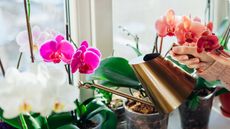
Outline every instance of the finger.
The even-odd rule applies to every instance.
[[[193,65],[188,65],[189,68],[193,68],[199,70],[200,71],[204,71],[209,65],[207,63],[199,62],[201,63],[191,64]]]
[[[199,58],[192,58],[192,59],[181,61],[179,61],[183,64],[187,65],[187,66],[195,64],[198,64],[200,62]]]
[[[178,61],[182,61],[187,60],[190,58],[186,55],[177,55],[171,51],[169,53],[171,54],[173,59]]]
[[[195,56],[197,53],[196,47],[186,46],[175,46],[177,47],[173,47],[172,50],[175,54],[190,54]]]

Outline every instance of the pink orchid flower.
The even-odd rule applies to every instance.
[[[88,41],[83,41],[85,42],[82,42],[80,47],[79,48],[73,56],[71,64],[72,73],[75,73],[79,68],[79,71],[80,73],[89,74],[93,73],[98,67],[100,63],[101,54],[99,50],[95,48],[89,46],[87,42]]]
[[[173,10],[171,9],[167,11],[166,16],[164,16],[158,19],[155,24],[155,27],[158,34],[158,36],[163,37],[168,36],[166,35],[170,36],[174,36],[174,34],[175,28],[179,18],[175,16],[175,14]]]
[[[183,16],[181,22],[180,21],[176,27],[175,31],[175,35],[178,41],[178,43],[182,45],[183,44],[186,42],[188,43],[197,42],[198,38],[202,35],[203,32],[207,30],[207,27],[205,25],[201,24],[199,19],[197,18],[196,18],[192,20],[189,18],[185,16]]]
[[[204,51],[209,52],[214,51],[212,50],[220,49],[221,47],[221,46],[218,41],[218,37],[209,31],[205,31],[207,32],[204,32],[200,38],[198,39],[197,44],[197,52],[200,53],[204,50]]]
[[[40,54],[45,62],[49,62],[58,63],[61,61],[66,62],[64,63],[70,64],[74,50],[73,46],[71,45],[69,41],[65,40],[64,36],[60,35],[57,35],[55,39],[56,40],[51,40],[46,42],[41,46],[40,50]]]

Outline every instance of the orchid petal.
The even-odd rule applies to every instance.
[[[60,35],[57,35],[55,39],[58,43],[65,39],[64,36],[59,34]]]
[[[32,29],[32,36],[34,37],[38,37],[40,35],[41,31],[40,27],[38,26],[34,26]]]
[[[28,44],[29,40],[28,42],[28,36],[27,31],[23,31],[21,32],[17,35],[16,40],[17,44],[21,46],[21,45]]]
[[[79,47],[78,50],[81,50],[83,53],[88,49],[84,46],[86,45],[83,45]]]
[[[85,46],[87,49],[89,46],[87,41],[83,41],[80,46]]]
[[[97,54],[94,53],[90,51],[86,52],[84,57],[85,57],[83,62],[86,64],[84,65],[83,66],[79,68],[79,72],[81,73],[90,74],[94,72],[94,70],[98,68],[100,61],[100,59]]]
[[[87,51],[89,51],[93,52],[99,56],[100,58],[101,56],[101,52],[96,48],[91,47],[87,48]]]
[[[80,58],[82,57],[80,57],[82,53],[82,51],[77,51],[73,56],[73,58],[71,64],[71,69],[72,73],[74,73],[78,70],[81,65],[81,59]]]
[[[190,28],[191,31],[197,35],[197,37],[200,37],[203,32],[206,31],[206,27],[200,23],[198,22],[192,22]]]
[[[182,17],[183,21],[184,29],[187,30],[189,30],[192,22],[191,21],[187,16],[184,16]]]
[[[207,27],[212,33],[213,29],[213,22],[209,22],[207,25]]]
[[[202,23],[201,22],[201,19],[199,17],[195,17],[194,16],[193,21],[198,22]]]
[[[174,25],[175,23],[175,12],[171,9],[167,11],[166,17],[166,21],[168,24],[169,25]]]
[[[157,32],[160,37],[165,37],[167,34],[167,26],[163,19],[158,19],[155,24],[155,27]]]
[[[56,52],[56,42],[52,40],[50,41],[49,41],[43,44],[40,49],[40,54],[44,60],[45,61],[49,62],[52,61],[50,55],[51,57],[51,55],[55,50]]]
[[[72,57],[74,52],[74,48],[73,47],[68,41],[64,40],[63,39],[60,45],[60,50],[63,55],[62,57],[62,61],[64,61],[66,63],[70,63],[70,61]]]

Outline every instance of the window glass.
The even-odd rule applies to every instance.
[[[118,26],[122,26],[134,34],[137,34],[139,37],[140,48],[143,53],[151,52],[155,38],[156,33],[154,24],[155,24],[156,19],[162,15],[164,15],[166,11],[170,8],[174,9],[175,13],[179,15],[190,15],[194,17],[199,16],[203,21],[206,4],[206,0],[113,0],[113,25],[114,41],[114,45],[115,55],[124,57],[131,58],[136,56],[134,52],[130,48],[126,46],[127,43],[135,46],[134,40],[133,40],[132,36],[127,36],[127,33],[123,32]],[[171,43],[175,41],[170,38],[166,38],[164,41],[164,52],[170,47]]]
[[[23,0],[0,0],[0,23],[1,27],[0,36],[0,57],[3,61],[4,66],[7,67],[12,66],[16,66],[18,57],[19,57],[19,47],[16,42],[16,38],[17,34],[21,31],[26,30],[26,23],[25,18],[24,5]],[[64,0],[30,0],[31,2],[31,27],[38,26],[43,30],[48,29],[52,29],[58,32],[63,33],[64,33]],[[23,64],[28,64],[30,60],[23,58],[22,63]]]

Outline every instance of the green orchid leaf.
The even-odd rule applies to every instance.
[[[94,97],[90,97],[92,98],[87,99],[83,102],[82,103],[83,105],[87,105],[96,99]]]
[[[37,120],[39,120],[39,119],[36,120],[35,118],[30,115],[24,115],[25,120],[27,125],[29,129],[42,129],[42,125],[43,123],[44,122],[40,121],[41,125],[39,123]]]
[[[196,81],[196,89],[210,89],[214,88],[221,83],[219,82],[221,81],[211,81],[211,82],[206,80],[201,77],[198,77]]]
[[[56,129],[64,125],[70,124],[75,121],[74,120],[74,119],[71,113],[72,112],[67,112],[63,113],[55,113],[49,116],[48,118],[48,122],[50,129]]]
[[[138,79],[137,79],[135,74],[133,70],[126,59],[119,57],[110,57],[103,60],[102,61],[99,68],[98,68],[94,74],[90,75],[90,78],[93,80],[101,80],[109,82],[113,84],[118,85],[121,87],[126,87],[136,89],[140,89],[141,87]]]
[[[167,59],[171,61],[173,63],[179,67],[183,70],[190,74],[194,73],[195,70],[190,68],[189,68],[185,65],[180,64],[178,61],[174,60],[171,56],[167,56]]]
[[[103,120],[102,121],[101,129],[116,129],[117,121],[116,115],[103,103],[100,101],[98,101],[95,99],[93,100],[86,105],[87,110],[81,119],[84,121],[88,120],[94,117],[94,116],[99,115],[101,116]]]
[[[188,105],[190,109],[194,111],[195,110],[197,109],[200,103],[200,100],[198,96],[199,95],[193,94],[191,98],[192,98],[192,99],[188,101]]]
[[[104,90],[98,89],[96,89],[96,92],[101,95],[102,95],[102,99],[106,100],[105,101],[105,104],[109,104],[111,102],[112,98],[112,93],[109,92]]]
[[[229,92],[226,88],[222,88],[216,92],[215,95],[216,96],[218,96],[222,94],[229,93],[230,93],[230,90]]]
[[[29,115],[24,115],[24,118],[29,129],[44,129],[46,128],[42,128],[44,124],[43,119],[38,115],[33,115],[35,116]],[[0,109],[0,116],[3,121],[12,126],[16,128],[21,128],[21,124],[19,122],[19,117],[11,119],[5,119],[3,116],[3,110]]]
[[[206,83],[205,85],[206,80],[200,77],[198,77],[196,81],[196,88],[194,89],[202,89],[207,88]]]
[[[16,128],[21,128],[20,124],[18,120],[20,118],[9,119],[5,119],[3,116],[3,111],[4,110],[0,109],[0,119],[2,120],[8,124]]]
[[[77,102],[75,102],[77,106],[76,113],[77,114],[80,119],[81,117],[87,110],[85,105],[84,104],[80,104],[78,100],[75,101]]]
[[[76,126],[77,125],[70,124],[69,124],[56,128],[59,129],[81,129]]]

